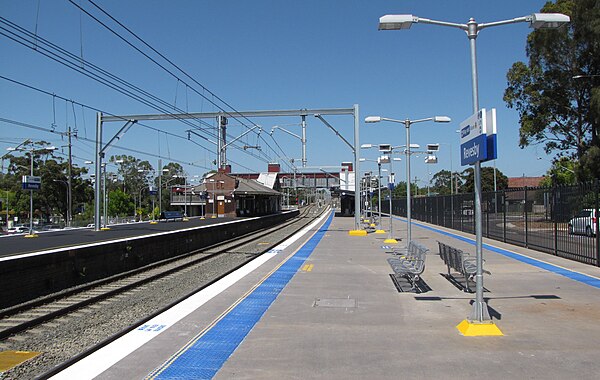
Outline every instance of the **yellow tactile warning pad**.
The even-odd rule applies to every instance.
[[[0,372],[6,371],[24,362],[41,354],[40,352],[22,351],[0,351]]]

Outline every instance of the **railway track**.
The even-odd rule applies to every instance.
[[[44,352],[45,359],[34,359],[14,369],[16,378],[45,378],[116,339],[132,329],[235,270],[277,245],[311,222],[325,210],[308,207],[301,210],[301,214],[288,222],[209,247],[154,264],[83,287],[72,289],[22,305],[0,311],[0,349],[30,350]],[[81,333],[89,328],[88,324],[98,326],[96,319],[104,320],[107,325],[97,336],[89,337]],[[199,277],[198,284],[190,284],[190,288],[173,293],[173,289],[189,283]],[[156,305],[149,306],[146,301],[163,297]],[[124,311],[131,316],[126,318],[110,315]],[[140,307],[141,311],[128,310]],[[54,347],[60,347],[56,353]]]
[[[40,299],[0,311],[0,340],[63,315],[67,314],[135,288],[215,258],[219,255],[241,253],[246,255],[250,259],[271,248],[274,244],[263,244],[262,252],[251,253],[248,247],[254,247],[257,241],[263,240],[275,231],[306,224],[307,217],[314,211],[312,207],[304,208],[300,215],[280,225],[272,227],[208,247],[144,266],[129,272],[98,281],[90,284],[47,296]]]

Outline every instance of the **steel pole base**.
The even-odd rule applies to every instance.
[[[350,230],[349,232],[349,236],[367,236],[367,231],[365,230]]]
[[[494,322],[490,320],[482,322],[466,320],[464,320],[460,323],[456,327],[463,336],[504,336],[500,329],[496,326]]]
[[[484,302],[479,302],[475,300],[472,305],[473,307],[469,319],[471,321],[483,323],[491,321],[491,317],[490,317],[487,304]]]

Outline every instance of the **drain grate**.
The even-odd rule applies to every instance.
[[[347,298],[332,298],[326,299],[316,298],[313,307],[339,308],[357,308],[357,303],[355,299]]]

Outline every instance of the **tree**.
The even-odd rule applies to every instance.
[[[42,183],[41,190],[33,192],[34,210],[34,215],[47,220],[50,215],[61,214],[66,221],[67,214],[67,174],[68,164],[63,158],[53,156],[52,151],[43,149],[50,144],[44,141],[33,142],[35,150],[33,154],[33,167],[34,175],[41,177]],[[29,210],[29,192],[21,190],[21,177],[30,174],[31,168],[31,152],[26,151],[23,156],[8,155],[9,162],[8,171],[3,177],[3,188],[11,190],[15,195],[10,205],[13,210],[17,210],[16,215],[22,218],[28,218]],[[82,175],[87,173],[87,169],[72,165],[72,202],[73,206],[86,203],[92,198],[93,191],[89,180],[83,180]]]
[[[111,156],[109,162],[117,163],[118,167],[117,173],[123,180],[123,191],[128,194],[138,196],[140,190],[149,184],[149,177],[154,170],[151,164],[147,161],[143,161],[132,156],[120,155],[115,156]]]
[[[134,208],[134,203],[131,196],[125,193],[121,189],[117,189],[110,192],[107,210],[108,215],[113,216],[125,216],[133,214]]]
[[[441,170],[433,175],[432,180],[431,178],[432,186],[431,191],[438,194],[443,195],[447,195],[451,194],[451,189],[455,193],[459,193],[463,183],[463,179],[461,175],[456,172],[452,173],[448,170]],[[452,178],[452,183],[450,182]]]
[[[545,153],[558,152],[559,157],[563,155],[582,161],[583,168],[577,174],[581,176],[600,176],[600,167],[594,159],[600,154],[600,139],[598,135],[600,124],[600,91],[598,78],[589,76],[600,74],[600,0],[558,0],[554,3],[548,1],[541,12],[555,12],[567,14],[571,17],[571,24],[559,29],[542,29],[533,31],[528,37],[526,52],[529,59],[528,65],[522,62],[515,62],[507,74],[508,86],[504,94],[504,99],[508,106],[517,110],[520,118],[520,144],[521,148],[534,144],[544,144]],[[588,76],[576,80],[572,77],[583,74]]]
[[[547,172],[544,179],[540,182],[540,186],[546,187],[550,187],[553,185],[566,185],[575,184],[577,180],[576,175],[576,171],[577,164],[572,160],[568,158],[564,157],[560,159],[555,161],[554,161],[551,168]]]
[[[481,182],[482,192],[494,191],[494,169],[496,172],[496,189],[499,190],[506,189],[508,186],[508,177],[499,170],[492,167],[481,167]],[[464,185],[464,192],[474,192],[474,168],[469,168],[463,171]]]

